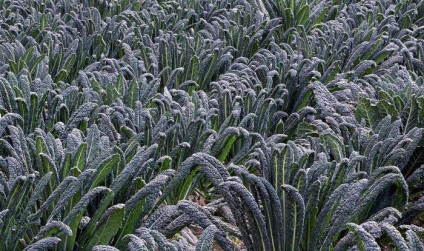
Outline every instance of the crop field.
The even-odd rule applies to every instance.
[[[390,251],[424,251],[424,0],[0,0],[0,251],[42,250],[65,251],[190,251]]]

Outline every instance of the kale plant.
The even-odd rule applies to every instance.
[[[310,251],[315,250],[424,250],[424,1],[417,0],[49,0],[0,0],[0,250],[182,250]]]

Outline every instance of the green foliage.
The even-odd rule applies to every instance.
[[[0,250],[212,250],[218,246],[224,250],[379,250],[384,247],[402,250],[424,250],[422,220],[424,209],[423,193],[424,163],[424,62],[424,3],[416,0],[337,1],[333,0],[188,0],[104,1],[92,0],[18,1],[0,0],[0,236]]]

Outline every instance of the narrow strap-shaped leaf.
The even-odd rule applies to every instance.
[[[112,246],[106,245],[97,245],[93,247],[92,250],[93,251],[120,251],[120,250]]]
[[[58,221],[49,221],[45,226],[41,227],[41,228],[38,234],[34,238],[34,240],[36,240],[40,239],[46,235],[49,235],[54,229],[58,229],[59,230],[68,236],[70,236],[73,234],[71,229],[67,225],[62,222]]]
[[[93,181],[90,186],[90,190],[94,188],[101,182],[110,174],[112,169],[116,167],[120,159],[120,158],[119,154],[113,154],[101,162],[95,172],[92,179]]]
[[[62,195],[62,193],[66,190],[68,186],[74,182],[78,182],[76,178],[72,176],[69,176],[63,180],[49,196],[44,202],[36,213],[30,215],[29,218],[30,220],[34,220],[41,216],[41,214],[45,212],[54,202],[57,198]]]
[[[132,176],[136,173],[141,166],[143,166],[146,161],[151,158],[157,147],[157,144],[153,144],[147,149],[139,149],[136,154],[133,158],[125,167],[121,172],[115,179],[113,183],[111,185],[111,189],[116,193],[118,193],[125,185],[128,180],[133,178]]]
[[[198,243],[197,242],[195,251],[212,251],[213,249],[214,236],[217,231],[218,231],[216,227],[217,226],[211,225],[210,226],[203,230],[203,232],[200,237]]]
[[[406,233],[407,244],[410,251],[423,251],[424,249],[424,245],[422,241],[413,230],[407,230]]]
[[[75,205],[65,218],[64,217],[63,223],[67,224],[71,229],[73,233],[77,233],[77,229],[80,223],[87,206],[93,197],[97,196],[99,194],[106,194],[106,198],[114,194],[109,188],[105,187],[97,187],[90,191],[81,198],[79,202]],[[71,247],[73,247],[76,239],[76,234],[72,234],[74,235],[65,238],[62,248],[66,250]],[[104,205],[108,206],[108,203],[104,203]]]
[[[126,248],[131,251],[149,251],[148,247],[147,246],[146,241],[137,236],[133,234],[131,234],[124,236],[124,238],[117,244],[120,246],[118,246],[122,251],[125,247]],[[126,244],[125,246],[125,242],[129,242]]]
[[[43,192],[47,185],[53,173],[52,172],[48,172],[39,180],[35,188],[32,192],[32,194],[30,198],[26,204],[25,208],[25,212],[28,213],[31,211],[32,207],[36,202],[38,200],[43,196]]]
[[[107,245],[120,228],[123,220],[125,216],[125,204],[120,204],[113,206],[107,210],[97,224],[97,227],[93,235],[83,249],[89,251],[96,245]]]
[[[266,230],[266,223],[264,218],[259,207],[254,198],[247,190],[244,186],[237,182],[233,181],[227,181],[219,185],[223,188],[230,189],[242,199],[247,206],[249,210],[249,212],[253,217],[254,222],[255,226],[252,230],[257,229],[259,233],[256,233],[260,239],[254,240],[260,249],[261,250],[271,250],[270,242],[269,237]],[[242,220],[241,218],[237,220]]]
[[[121,230],[120,235],[124,235],[132,233],[135,229],[138,223],[140,218],[144,217],[142,211],[146,212],[148,207],[150,210],[156,206],[155,204],[149,205],[145,205],[149,196],[156,198],[160,196],[161,190],[171,177],[170,175],[159,174],[158,176],[141,189],[134,195],[125,203],[126,207],[126,217],[123,223],[122,232]]]
[[[393,226],[389,224],[385,223],[382,223],[381,227],[384,232],[392,241],[399,251],[407,251],[409,250],[408,246],[406,242],[399,231]]]
[[[66,129],[69,130],[72,128],[75,128],[80,122],[84,120],[85,117],[89,117],[90,115],[97,106],[97,104],[89,102],[80,106],[77,111],[75,111],[69,119],[66,125]]]
[[[47,237],[40,240],[35,243],[28,246],[23,250],[26,251],[34,251],[43,250],[47,250],[54,247],[56,245],[61,241],[61,239],[57,237]]]
[[[367,250],[374,251],[379,251],[381,250],[375,239],[364,229],[359,225],[357,225],[353,223],[348,223],[347,226],[349,230],[353,231],[358,238],[357,239],[356,243],[359,248],[359,250],[364,251],[369,251]]]
[[[305,205],[303,199],[301,195],[296,188],[286,184],[287,185],[282,185],[282,190],[280,196],[282,203],[283,211],[285,210],[289,211],[285,215],[286,218],[283,218],[285,225],[289,227],[286,231],[286,240],[285,238],[286,249],[289,249],[293,251],[299,248],[303,233],[304,228],[305,216]],[[287,203],[283,203],[284,200]]]

